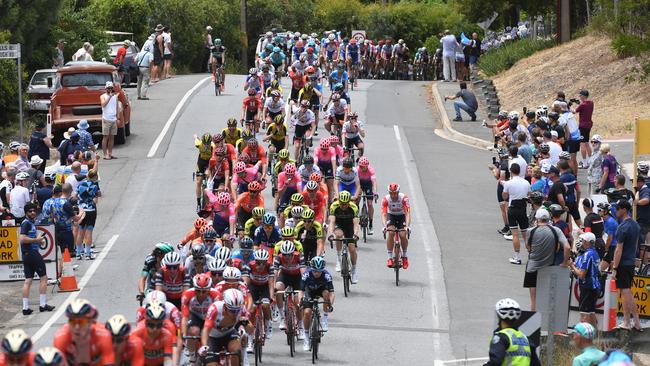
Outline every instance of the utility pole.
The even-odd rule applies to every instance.
[[[557,0],[556,16],[557,20],[556,24],[557,28],[557,39],[560,43],[564,43],[570,41],[570,9],[569,0]]]
[[[248,59],[247,55],[248,49],[247,24],[247,0],[240,0],[240,29],[242,33],[242,40],[241,59],[242,63],[247,70],[248,67]]]

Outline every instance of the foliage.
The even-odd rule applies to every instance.
[[[648,49],[648,42],[635,35],[625,34],[621,33],[616,36],[612,41],[611,47],[618,57],[623,58],[635,56],[637,57],[641,55],[645,51]]]
[[[476,22],[480,22],[491,17],[495,11],[498,15],[492,27],[496,29],[514,25],[520,20],[520,11],[531,16],[544,15],[554,11],[556,1],[538,0],[455,0],[456,9],[466,17],[469,21]],[[575,2],[571,0],[572,6],[575,6]]]
[[[508,43],[483,55],[479,60],[479,66],[482,72],[487,76],[492,76],[509,69],[518,61],[544,49],[549,48],[555,45],[555,41],[551,40],[543,40],[523,39]]]
[[[18,80],[17,65],[15,60],[8,59],[0,60],[0,124],[4,129],[10,125],[9,121],[18,121]],[[23,90],[23,103],[25,103],[27,97],[26,90],[26,86],[28,81],[28,77],[24,63],[22,66]],[[2,31],[0,34],[0,43],[7,43],[11,39],[11,33],[8,31]]]

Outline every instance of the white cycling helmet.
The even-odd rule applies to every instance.
[[[514,300],[509,298],[499,300],[496,304],[495,308],[498,318],[506,320],[514,320],[518,319],[521,315],[521,309],[518,303]]]
[[[637,164],[637,171],[640,173],[647,174],[650,169],[650,168],[649,164],[645,161],[639,161]]]
[[[590,232],[586,232],[580,235],[579,236],[579,240],[583,242],[589,242],[593,244],[595,243],[596,239],[596,237],[594,233]]]
[[[520,115],[518,111],[511,111],[509,114],[509,119],[519,119]]]
[[[330,33],[328,37],[329,40],[331,41],[335,40],[336,37],[334,33]]]
[[[302,217],[303,207],[301,206],[296,206],[291,209],[291,216],[295,218],[300,218]]]
[[[163,291],[153,290],[146,295],[145,300],[145,304],[149,304],[153,301],[155,300],[161,303],[161,304],[165,304],[167,300],[166,299],[166,295]]]
[[[295,249],[295,245],[292,241],[288,240],[284,240],[286,241],[283,241],[280,248],[280,252],[283,254],[288,255],[294,253]]]
[[[237,289],[228,289],[223,292],[223,300],[226,307],[232,310],[239,310],[244,304],[244,297],[241,291]]]
[[[254,252],[254,259],[257,261],[268,261],[268,260],[270,257],[270,255],[268,251],[264,249],[259,249]]]
[[[227,262],[227,261],[231,259],[231,252],[230,248],[223,246],[216,251],[215,255],[215,259],[220,259]]]
[[[162,264],[166,266],[173,265],[180,265],[181,261],[181,257],[179,253],[175,252],[171,252],[166,254],[163,258]]]
[[[223,272],[223,276],[224,280],[229,281],[237,281],[241,280],[241,272],[238,268],[234,267],[226,267],[226,268]]]
[[[209,271],[214,272],[223,272],[227,267],[227,263],[223,259],[211,258],[210,258],[207,264],[207,267]]]
[[[214,29],[212,27],[208,25],[207,27],[206,25],[206,31],[211,31]]]

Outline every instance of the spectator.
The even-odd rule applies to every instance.
[[[527,244],[527,248],[529,255],[524,280],[524,288],[528,288],[530,293],[531,311],[536,311],[536,293],[537,271],[542,268],[554,265],[555,261],[556,252],[562,249],[565,261],[570,257],[570,247],[562,232],[557,228],[549,225],[550,216],[548,210],[544,208],[541,208],[536,211],[535,218],[537,223],[536,227],[529,229]]]
[[[158,24],[155,29],[154,44],[153,52],[154,58],[154,65],[152,69],[151,82],[157,82],[161,76],[162,72],[161,68],[163,64],[164,38],[162,35],[163,27],[161,24]]]
[[[7,169],[6,174],[6,178],[0,184],[0,198],[1,202],[0,211],[5,212],[10,212],[10,194],[14,186],[15,182],[15,178],[17,171],[15,167],[12,166]]]
[[[569,162],[572,170],[574,174],[577,174],[577,153],[580,149],[580,142],[581,140],[578,122],[572,112],[567,108],[567,103],[562,102],[556,104],[560,114],[558,123],[565,131],[565,140],[564,145],[567,151],[571,154],[571,158]]]
[[[560,171],[560,182],[563,183],[566,190],[565,199],[565,204],[567,208],[567,211],[574,220],[577,227],[582,227],[582,222],[578,205],[581,195],[581,191],[576,177],[570,168],[568,161],[564,160],[560,160],[558,164]],[[569,220],[567,217],[567,223]]]
[[[39,187],[45,185],[45,181],[44,174],[39,170],[39,166],[45,165],[42,159],[37,155],[33,155],[30,161],[30,168],[26,171],[29,176],[27,186],[31,190],[32,185],[36,182]]]
[[[46,126],[44,122],[40,121],[36,123],[35,128],[30,138],[29,145],[29,152],[28,157],[30,160],[34,156],[39,156],[44,163],[39,166],[35,168],[39,169],[43,173],[45,168],[46,163],[50,158],[50,148],[53,148],[51,137],[47,136],[44,132]]]
[[[596,348],[593,344],[593,340],[597,334],[596,329],[592,324],[586,322],[582,322],[574,325],[573,342],[574,344],[582,353],[573,359],[572,366],[586,366],[597,365],[606,355],[605,353]]]
[[[102,148],[105,160],[116,159],[112,154],[114,139],[118,129],[117,125],[118,121],[119,107],[118,94],[114,92],[113,82],[107,80],[105,87],[106,93],[102,94],[100,98],[102,109],[102,132],[103,136],[102,143]]]
[[[460,86],[460,91],[455,94],[457,95],[449,96],[445,96],[444,99],[445,101],[450,100],[454,100],[460,98],[464,101],[454,101],[454,107],[456,114],[454,121],[462,121],[461,113],[460,111],[461,109],[468,113],[472,121],[476,121],[476,112],[478,108],[478,103],[476,97],[473,92],[468,90],[466,82],[462,82],[458,85]]]
[[[506,205],[508,204],[507,200],[503,197],[504,182],[509,179],[510,175],[508,164],[508,152],[503,148],[499,148],[498,153],[499,157],[499,161],[493,160],[493,164],[488,165],[488,169],[492,172],[493,177],[497,180],[497,185],[496,194],[504,226],[503,228],[497,230],[498,233],[502,235],[511,235],[511,232],[509,228],[508,222]]]
[[[562,148],[557,142],[553,141],[553,135],[552,131],[546,130],[548,131],[544,131],[543,138],[545,144],[548,144],[549,148],[549,161],[552,165],[556,165],[559,160],[559,156],[562,151]]]
[[[164,75],[163,79],[167,79],[167,78],[171,77],[171,67],[173,55],[171,32],[168,26],[164,26],[162,35],[164,41],[163,58],[164,66],[163,75]]]
[[[595,193],[603,192],[609,188],[613,188],[615,184],[615,178],[617,174],[617,170],[618,164],[616,158],[610,154],[610,145],[605,143],[600,146],[600,151],[602,158],[602,162],[601,166],[602,170],[602,176],[597,189]]]
[[[53,64],[52,68],[57,69],[63,67],[65,63],[64,58],[64,54],[63,52],[65,48],[66,41],[62,39],[59,39],[56,47],[54,48],[53,53],[52,60]]]
[[[464,50],[465,48],[461,41],[460,35],[456,39],[457,45],[455,51],[455,64],[457,79],[465,82],[465,73],[466,67],[465,69],[466,56]]]
[[[34,312],[29,307],[29,297],[30,289],[35,272],[39,277],[39,312],[51,312],[55,307],[46,303],[46,294],[48,278],[45,264],[39,250],[40,245],[46,241],[44,235],[37,236],[37,229],[34,221],[36,217],[37,206],[33,203],[27,203],[24,208],[27,214],[27,219],[22,222],[20,228],[20,242],[23,261],[25,282],[22,291],[22,303],[23,301],[22,311],[25,316],[32,314]]]
[[[88,52],[91,48],[92,47],[91,43],[87,42],[85,42],[82,47],[77,50],[73,55],[72,57],[72,61],[86,61],[88,56]]]
[[[595,328],[597,325],[597,320],[595,312],[596,308],[596,304],[601,289],[599,265],[600,265],[600,258],[594,247],[596,242],[596,236],[592,233],[587,232],[580,235],[578,244],[576,245],[576,249],[579,254],[574,263],[569,261],[569,268],[578,278],[580,294],[579,303],[580,318],[582,322],[587,322]]]
[[[36,190],[36,194],[37,200],[41,208],[44,206],[45,201],[52,197],[55,177],[55,171],[49,171],[44,174],[44,185]]]
[[[566,200],[567,189],[559,177],[561,171],[555,166],[551,166],[548,170],[547,176],[550,181],[551,186],[548,193],[548,199],[551,203],[558,204],[566,211]]]
[[[96,220],[97,214],[97,200],[102,195],[97,180],[97,173],[91,170],[88,174],[86,179],[79,184],[77,188],[77,194],[79,198],[79,208],[84,211],[84,218],[79,224],[80,232],[77,238],[76,245],[77,257],[81,260],[82,252],[85,246],[85,253],[86,259],[91,260],[95,259],[91,252],[92,242],[92,235]]]
[[[70,134],[70,138],[62,142],[58,149],[60,156],[60,161],[61,165],[65,165],[69,156],[74,155],[75,151],[81,151],[82,149],[80,142],[80,136],[78,132],[75,131]]]
[[[28,145],[23,143],[24,144],[20,144],[19,151],[19,155],[17,159],[15,160],[14,164],[19,172],[27,171],[30,167],[30,162],[28,157],[29,153],[29,147]]]
[[[86,119],[81,119],[77,125],[77,132],[79,136],[79,144],[81,148],[81,151],[95,151],[95,147],[92,136],[89,131],[88,133],[89,124]]]
[[[579,168],[587,168],[589,159],[592,154],[592,150],[589,144],[590,138],[590,133],[593,126],[592,116],[594,109],[594,105],[593,101],[589,100],[589,91],[584,89],[579,92],[580,105],[576,106],[572,106],[572,111],[579,114],[579,126],[581,138],[580,149],[582,159],[579,164]]]
[[[137,89],[138,99],[143,100],[148,100],[147,94],[150,82],[150,67],[153,66],[153,61],[154,57],[152,52],[153,48],[153,44],[151,42],[144,45],[142,50],[138,54],[136,58],[136,63],[139,69],[139,75],[137,85]]]
[[[124,65],[127,51],[130,46],[130,40],[125,40],[120,48],[119,48],[113,61],[114,66],[118,69],[119,76],[119,80],[122,81],[126,70]]]
[[[71,164],[71,174],[66,178],[65,183],[70,184],[72,191],[72,197],[76,196],[77,187],[80,181],[84,179],[85,177],[81,175],[81,162],[76,161]]]
[[[27,203],[31,200],[27,184],[29,176],[26,172],[19,172],[16,176],[16,183],[15,187],[11,190],[9,203],[12,215],[14,216],[17,224],[20,224],[25,218],[25,212],[24,208]]]
[[[509,160],[509,168],[514,164],[518,164],[520,168],[520,172],[518,174],[519,177],[524,178],[527,170],[527,164],[524,158],[518,154],[518,149],[516,145],[512,145],[508,148]]]
[[[455,53],[458,46],[459,46],[455,36],[451,34],[449,30],[445,30],[444,35],[440,41],[442,45],[443,53],[443,67],[444,81],[447,82],[453,81],[455,82],[457,78],[455,64]]]
[[[628,200],[622,199],[616,203],[616,215],[620,224],[616,232],[617,244],[612,264],[611,263],[612,276],[616,281],[616,286],[619,290],[622,301],[623,322],[617,328],[630,329],[630,317],[632,317],[634,322],[634,329],[641,331],[641,327],[637,307],[631,290],[632,280],[634,275],[636,254],[639,240],[640,230],[639,225],[631,217],[632,207]]]
[[[602,156],[600,152],[601,142],[602,140],[600,135],[596,134],[591,139],[590,144],[593,152],[589,158],[587,174],[587,180],[589,184],[589,194],[593,194],[594,190],[592,187],[596,189],[599,188],[600,183],[602,176]]]
[[[511,177],[509,181],[503,183],[503,199],[508,201],[508,205],[507,214],[508,224],[511,234],[511,238],[513,242],[514,256],[509,260],[511,264],[521,264],[520,253],[520,248],[519,231],[521,231],[525,243],[526,240],[526,230],[529,224],[526,210],[527,208],[527,199],[530,192],[530,186],[529,182],[522,178],[519,164],[516,162],[511,164],[509,169]]]
[[[636,193],[634,203],[637,207],[637,223],[639,224],[641,232],[641,239],[646,243],[650,243],[650,187],[643,177],[637,177],[636,186]]]
[[[469,60],[470,68],[474,68],[474,67],[478,61],[479,57],[480,59],[482,42],[478,37],[478,33],[474,32],[472,34],[472,39],[470,42],[469,46],[468,46],[470,50],[469,54],[470,54]]]
[[[551,204],[548,208],[551,215],[551,225],[559,229],[563,233],[564,237],[568,242],[570,247],[572,247],[573,240],[572,231],[568,223],[564,220],[565,214],[565,209],[558,204]],[[562,251],[557,251],[555,259],[555,264],[561,264],[564,260],[564,256]]]
[[[518,154],[525,160],[526,164],[530,164],[533,159],[533,153],[529,143],[527,142],[527,138],[526,134],[517,134],[516,145],[518,149]]]

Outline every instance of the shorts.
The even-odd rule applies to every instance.
[[[299,93],[301,88],[297,89],[292,87],[290,95],[290,100],[297,102],[299,97]]]
[[[580,144],[581,140],[569,140],[566,142],[567,150],[568,152],[573,154],[578,152],[580,148]]]
[[[364,195],[373,195],[373,186],[372,181],[368,181],[360,180],[360,186],[362,191]]]
[[[170,52],[170,54],[164,54],[163,57],[164,60],[170,60],[174,57],[173,56]]]
[[[313,290],[308,290],[304,292],[304,295],[303,300],[301,305],[303,309],[309,309],[313,308],[313,303],[306,301],[307,300],[311,300],[317,298],[323,298],[323,292],[327,290],[324,286],[321,286]]]
[[[355,147],[359,144],[363,142],[360,136],[357,136],[353,138],[347,138],[346,136],[345,143],[345,147],[349,149],[353,147]]]
[[[526,288],[536,288],[537,278],[537,271],[532,272],[528,272],[526,271],[525,273],[523,287]]]
[[[66,230],[56,230],[55,232],[56,242],[60,249],[62,254],[65,251],[66,247],[71,255],[75,252],[75,246],[73,232]]]
[[[79,225],[82,229],[92,231],[94,228],[96,222],[97,214],[96,210],[91,210],[93,211],[85,211],[85,215],[83,219],[79,224]]]
[[[314,239],[304,239],[303,241],[302,239],[303,252],[304,260],[308,263],[312,258],[316,256],[317,245],[317,241]]]
[[[320,109],[320,97],[314,93],[310,99],[310,103],[311,109],[315,114],[317,116]]]
[[[630,289],[632,284],[632,280],[634,275],[634,265],[624,266],[619,265],[617,269],[616,278],[616,287],[619,289]]]
[[[102,134],[106,136],[112,135],[113,136],[117,135],[117,129],[118,131],[117,125],[117,121],[111,121],[103,119],[102,120]]]
[[[321,172],[323,178],[332,177],[333,175],[333,167],[330,161],[325,162],[319,161],[318,166]]]
[[[395,226],[395,229],[403,229],[405,226],[405,221],[406,216],[402,214],[398,215],[391,214],[389,213],[388,215],[387,226]]]
[[[502,184],[498,183],[497,184],[497,199],[498,203],[503,203],[508,201],[504,200],[502,193],[504,188]]]
[[[24,275],[25,279],[34,279],[34,273],[38,274],[39,277],[46,277],[46,270],[45,263],[40,253],[36,250],[31,250],[22,253],[24,271]]]
[[[511,229],[515,229],[520,228],[518,229],[524,230],[528,228],[529,224],[527,215],[526,210],[526,206],[520,207],[516,207],[510,206],[507,210],[508,225]]]
[[[598,300],[599,291],[598,289],[594,289],[580,286],[579,310],[582,313],[595,313],[597,298]]]
[[[282,114],[282,111],[276,112],[267,111],[267,116],[272,120],[274,120],[277,116]]]
[[[248,287],[253,299],[253,303],[259,301],[263,299],[269,299],[270,301],[270,294],[268,285],[257,285],[250,283]]]
[[[154,52],[153,64],[157,66],[159,66],[162,62],[162,54],[161,56],[160,52]]]
[[[208,168],[209,168],[209,165],[210,161],[199,158],[197,161],[197,170],[196,172],[197,176],[203,176]]]
[[[583,143],[589,143],[590,141],[590,136],[591,128],[579,128],[580,133],[581,137],[580,142]]]
[[[257,110],[253,111],[246,109],[245,118],[246,121],[250,121],[254,120],[257,114]]]
[[[169,295],[167,298],[167,301],[174,305],[176,308],[180,309],[181,307],[181,298],[177,298],[173,299],[174,298],[169,298]]]
[[[650,231],[650,224],[646,223],[639,223],[640,229],[640,241],[641,243],[645,242],[645,238]]]
[[[345,191],[344,190],[349,192],[351,196],[354,196],[356,193],[356,185],[355,183],[349,184],[345,184],[341,182],[338,182],[338,188],[339,192]]]
[[[240,207],[237,213],[237,225],[241,225],[242,230],[245,224],[248,219],[252,218],[252,212],[248,212],[241,208]]]
[[[344,120],[345,115],[343,114],[333,114],[335,115],[330,115],[329,118],[330,119],[332,123],[337,122],[339,122],[339,125],[343,126],[342,125],[341,121],[345,121]]]
[[[340,229],[343,233],[343,237],[346,238],[352,238],[354,235],[354,227],[353,223],[345,224],[340,224],[335,222],[335,229]]]
[[[613,261],[614,254],[616,247],[617,246],[610,246],[609,250],[606,251],[601,259],[603,261],[610,263]]]
[[[188,322],[188,327],[197,327],[201,329],[203,328],[205,320],[201,318],[195,314],[191,312],[190,311]]]
[[[580,220],[580,214],[577,202],[566,202],[566,204],[568,208],[568,214],[569,214],[576,220]]]
[[[312,127],[311,124],[303,126],[304,125],[297,125],[295,126],[295,130],[294,141],[302,139],[306,132],[311,130]]]
[[[278,140],[270,139],[270,145],[271,145],[277,150],[275,151],[279,151],[285,148],[285,140]]]
[[[276,283],[280,282],[284,284],[285,288],[290,287],[291,287],[295,290],[299,290],[301,286],[301,281],[302,277],[300,274],[294,275],[290,275],[281,270],[279,275],[277,279],[276,278]]]
[[[232,341],[239,340],[239,335],[237,330],[234,326],[232,329],[228,330],[225,334],[220,337],[209,337],[209,348],[211,352],[219,352],[223,350],[227,350],[228,344]],[[204,364],[217,363],[219,356],[217,355],[212,355],[205,357]]]
[[[296,188],[294,187],[287,187],[284,192],[284,193],[281,197],[279,206],[282,207],[286,208],[289,204],[291,200],[291,197],[293,194],[298,192]]]

